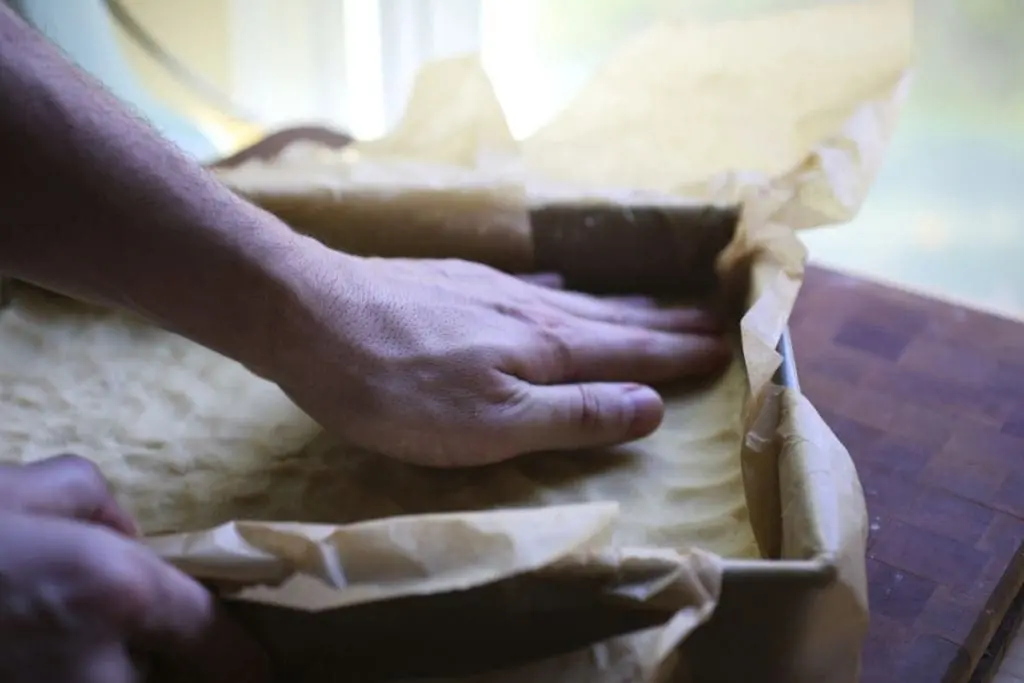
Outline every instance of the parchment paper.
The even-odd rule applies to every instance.
[[[232,589],[237,604],[346,613],[358,606],[435,596],[438,601],[523,577],[571,586],[582,574],[601,577],[590,596],[621,616],[624,603],[660,615],[642,631],[470,680],[591,681],[652,680],[677,669],[676,645],[712,613],[720,587],[721,557],[820,558],[835,566],[837,579],[809,613],[795,680],[854,681],[866,616],[864,500],[849,456],[799,391],[782,391],[770,381],[780,361],[775,349],[799,289],[805,254],[793,230],[849,219],[864,200],[892,129],[911,57],[912,5],[880,0],[718,25],[662,24],[627,44],[560,115],[526,141],[512,141],[491,88],[472,58],[427,66],[404,119],[392,137],[338,154],[297,148],[271,167],[248,165],[222,177],[240,191],[290,184],[292,200],[349,192],[353,176],[391,202],[403,203],[415,193],[444,205],[469,183],[483,184],[506,206],[527,207],[531,188],[625,203],[632,197],[743,204],[741,230],[718,264],[723,272],[750,267],[751,294],[736,336],[741,353],[730,370],[712,385],[667,393],[667,422],[654,436],[619,450],[533,458],[473,472],[439,473],[404,467],[330,440],[273,388],[229,362],[122,314],[80,310],[29,295],[1,317],[4,460],[31,460],[61,447],[96,458],[148,532],[176,532],[148,539],[160,555],[205,579]],[[306,654],[264,619],[279,652],[299,659]],[[524,230],[518,217],[484,241],[503,245]],[[532,245],[522,240],[510,248],[512,265],[528,260]],[[452,634],[435,623],[437,644]]]

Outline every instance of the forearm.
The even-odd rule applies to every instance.
[[[274,218],[237,197],[131,114],[113,97],[64,60],[57,51],[0,4],[0,177],[7,179],[0,188],[0,272],[89,299],[127,308],[246,363],[259,363],[259,345],[273,324],[273,312],[292,297],[292,279],[301,276],[301,252],[307,243]]]

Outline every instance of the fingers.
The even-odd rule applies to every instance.
[[[710,312],[694,307],[661,307],[654,300],[642,297],[634,297],[611,299],[602,299],[571,292],[552,291],[544,293],[544,302],[567,313],[589,320],[670,331],[712,333],[720,331],[722,325]]]
[[[43,515],[69,518],[101,524],[127,535],[137,535],[136,524],[115,500],[104,477],[97,466],[87,459],[72,455],[60,455],[21,466],[8,465],[0,469],[0,505],[8,509]]]
[[[0,553],[0,573],[37,609],[26,617],[42,628],[60,627],[64,638],[84,648],[81,652],[62,652],[59,657],[87,661],[102,650],[103,639],[139,647],[141,651],[158,655],[190,675],[187,679],[215,683],[242,681],[261,683],[270,679],[265,653],[238,626],[226,619],[214,597],[195,581],[162,560],[140,543],[98,526],[54,517],[25,514],[8,514],[0,521],[1,545],[19,549],[17,553]],[[124,662],[133,670],[129,661],[112,652],[96,658],[95,668],[116,680]]]
[[[522,387],[522,398],[518,405],[519,414],[515,416],[521,427],[511,431],[520,441],[516,450],[521,453],[554,450],[571,450],[615,445],[647,436],[659,426],[664,414],[664,406],[659,394],[648,387],[632,384],[600,383]]]
[[[635,382],[647,384],[657,384],[687,377],[709,374],[723,369],[731,357],[731,350],[724,338],[704,335],[678,334],[590,321],[574,321],[559,328],[543,330],[535,347],[524,350],[507,369],[508,373],[533,384],[551,384],[573,382]]]
[[[538,296],[547,304],[567,313],[592,320],[667,330],[714,333],[721,330],[721,322],[708,311],[695,307],[665,307],[652,298],[639,296],[625,297],[596,297],[579,293],[563,291],[564,281],[560,275],[552,273],[537,273],[518,276],[520,280],[548,291],[538,291]]]
[[[122,613],[123,625],[129,636],[158,654],[167,656],[198,676],[204,683],[227,683],[237,681],[260,683],[270,680],[270,666],[265,653],[242,628],[228,617],[214,596],[197,582],[138,546],[137,567],[139,571],[135,606]]]

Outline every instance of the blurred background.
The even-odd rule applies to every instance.
[[[382,135],[400,114],[413,74],[424,60],[474,51],[480,51],[517,136],[527,135],[568,99],[602,60],[632,33],[666,15],[711,18],[739,17],[808,5],[821,0],[113,0],[7,0],[79,62],[149,117],[167,136],[204,161],[225,155],[276,129],[297,124],[323,124],[366,138]],[[915,38],[918,64],[910,100],[876,186],[860,216],[852,224],[806,234],[812,261],[1024,320],[1024,42],[1024,3],[1019,0],[918,0]]]

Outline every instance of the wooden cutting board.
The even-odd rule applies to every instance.
[[[818,268],[810,268],[790,324],[801,387],[852,454],[863,482],[870,520],[867,566],[872,619],[864,656],[863,683],[954,683],[970,680],[1024,583],[1024,324]]]

